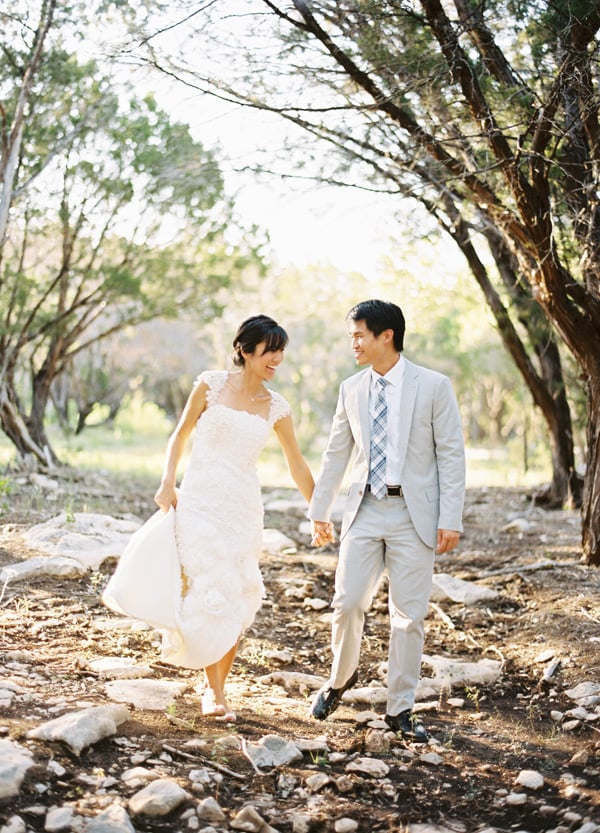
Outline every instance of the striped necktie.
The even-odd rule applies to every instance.
[[[372,416],[370,447],[370,460],[369,481],[372,494],[379,500],[386,492],[386,484],[385,480],[386,470],[386,462],[387,408],[385,392],[386,380],[381,377],[377,379],[377,389]]]

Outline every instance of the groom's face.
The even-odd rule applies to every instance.
[[[375,336],[367,327],[365,321],[360,320],[350,322],[349,334],[351,339],[351,348],[357,365],[361,366],[366,365],[377,365],[386,351],[386,346],[389,340],[385,335],[388,331],[382,332],[379,336]]]

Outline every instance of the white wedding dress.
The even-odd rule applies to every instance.
[[[207,406],[195,428],[191,455],[181,484],[175,515],[176,538],[183,577],[182,594],[178,615],[178,629],[161,629],[163,640],[162,657],[166,662],[190,668],[202,668],[219,660],[234,646],[245,629],[249,627],[262,603],[264,587],[259,567],[259,558],[262,548],[263,508],[256,468],[257,459],[275,423],[290,413],[289,405],[282,396],[272,391],[268,418],[231,408],[217,401],[227,379],[227,372],[209,371],[198,377],[208,385]]]

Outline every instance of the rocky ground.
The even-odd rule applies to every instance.
[[[466,662],[474,670],[498,669],[498,674],[464,679],[446,675],[442,685],[420,687],[419,708],[432,736],[428,747],[412,746],[384,730],[378,696],[385,684],[385,649],[388,631],[385,586],[380,590],[366,625],[358,689],[360,702],[347,702],[324,724],[306,719],[311,690],[329,670],[329,601],[336,558],[335,546],[312,551],[299,527],[303,516],[284,490],[266,494],[266,525],[290,536],[295,546],[263,556],[263,572],[269,596],[245,640],[232,677],[231,700],[239,720],[228,727],[200,715],[195,673],[161,665],[157,633],[124,620],[102,606],[98,597],[116,562],[112,559],[76,578],[44,575],[0,583],[0,830],[4,833],[71,830],[92,833],[131,831],[277,831],[287,833],[394,831],[551,831],[593,833],[600,831],[600,572],[580,563],[578,515],[570,511],[548,512],[531,505],[531,496],[517,490],[470,490],[465,515],[466,532],[457,551],[437,560],[437,572],[496,592],[479,601],[434,597],[427,621],[425,677],[435,681],[443,658]],[[38,555],[23,542],[26,530],[68,506],[68,512],[94,511],[122,518],[128,511],[144,519],[152,510],[149,484],[120,485],[98,477],[71,475],[53,484],[15,479],[0,514],[0,569]],[[52,720],[69,714],[71,722],[85,713],[98,734],[81,742],[35,737]],[[139,669],[138,685],[162,685],[163,706],[119,694],[123,673],[133,677],[132,669]]]

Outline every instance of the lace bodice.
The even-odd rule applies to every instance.
[[[217,401],[224,387],[228,377],[228,371],[205,371],[196,379],[196,383],[203,382],[208,385],[207,400],[209,407],[219,404]],[[271,396],[271,400],[269,414],[266,421],[271,425],[290,414],[290,406],[283,396],[274,391],[268,389]],[[240,413],[247,413],[251,416],[261,416],[240,411]]]

